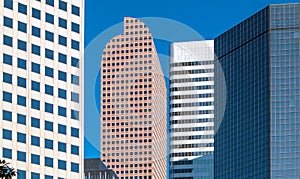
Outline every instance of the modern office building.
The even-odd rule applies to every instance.
[[[213,178],[214,127],[214,40],[204,40],[202,41],[178,42],[171,44],[170,53],[170,126],[170,174],[170,179],[194,179]]]
[[[134,18],[124,17],[124,34],[115,37],[108,42],[103,52],[101,66],[101,159],[106,165],[110,169],[114,170],[120,179],[125,179],[137,178],[152,179],[166,179],[166,87],[161,67],[151,34],[147,26],[139,20]]]
[[[83,178],[83,95],[83,60],[82,56],[84,48],[83,40],[84,0],[1,0],[0,5],[0,114],[0,158],[10,162],[12,167],[18,171],[18,179],[58,178],[60,179]]]
[[[300,174],[300,95],[300,90],[299,21],[299,3],[295,4],[286,4],[270,5],[221,35],[215,39],[215,53],[223,70],[216,70],[215,93],[215,135],[214,172],[215,178],[299,178]],[[226,99],[224,95],[224,86],[220,86],[219,80],[223,72],[226,83],[227,98],[224,116],[221,108],[218,104],[222,104]]]
[[[84,171],[85,179],[118,179],[118,178],[114,171],[110,169],[108,169],[105,165],[100,159],[96,158],[91,158],[93,159],[85,159],[84,162]]]

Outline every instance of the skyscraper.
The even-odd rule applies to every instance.
[[[214,140],[214,52],[213,48],[214,44],[213,40],[202,40],[204,41],[180,42],[176,42],[171,45],[170,74],[170,178],[175,179],[182,179],[213,178],[213,162]]]
[[[124,17],[124,34],[115,37],[108,42],[103,52],[101,67],[101,160],[105,163],[107,167],[115,171],[119,178],[124,179],[131,178],[166,179],[166,87],[162,71],[151,34],[147,26],[139,20],[134,18]]]
[[[214,156],[215,170],[215,178],[300,178],[300,152],[300,87],[299,26],[299,4],[281,4],[277,5],[270,5],[221,35],[215,39],[215,52],[222,69],[215,72],[215,105],[221,104],[226,100],[226,108],[223,116],[220,106],[215,107],[215,152]],[[219,82],[222,73],[224,73],[226,84],[225,88]],[[221,89],[227,89],[227,101],[224,96],[225,91]]]
[[[0,85],[0,117],[0,158],[9,161],[18,172],[17,179],[33,178],[31,179],[43,178],[47,179],[54,178],[83,178],[83,96],[83,80],[83,28],[84,2],[79,0],[1,0],[0,5],[0,50],[0,76],[1,80]]]
[[[84,168],[85,178],[88,179],[118,179],[118,178],[112,169],[107,169],[107,168],[102,161],[98,158],[92,158],[90,159],[85,159],[84,162]]]

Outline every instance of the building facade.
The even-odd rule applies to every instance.
[[[216,105],[215,114],[216,121],[215,126],[215,153],[214,157],[215,169],[215,178],[300,178],[300,138],[299,134],[300,126],[300,93],[299,20],[299,4],[281,4],[269,6],[232,28],[215,39],[215,52],[222,69],[215,71],[215,104],[220,104],[226,100],[222,95],[224,86],[219,86],[220,74],[224,73],[226,82],[227,98],[225,111],[223,116],[220,108]]]
[[[62,179],[71,178],[83,178],[83,95],[83,60],[82,56],[84,48],[83,39],[84,2],[80,0],[2,0],[0,4],[0,82],[0,117],[0,158],[10,162],[12,167],[18,171],[17,179],[34,179],[43,178],[47,179],[56,178]]]
[[[170,178],[175,179],[194,179],[213,178],[213,163],[214,141],[214,44],[213,40],[202,40],[204,41],[181,42],[172,43],[170,50],[170,110]]]
[[[113,170],[107,168],[103,162],[100,159],[96,158],[94,159],[85,159],[84,162],[84,171],[85,179],[118,179],[117,175],[115,174]]]
[[[166,87],[161,67],[151,34],[147,26],[139,20],[134,18],[124,17],[124,34],[115,37],[108,42],[103,52],[101,66],[101,159],[106,165],[110,169],[114,170],[120,179],[131,179],[129,178],[166,179],[166,173]]]

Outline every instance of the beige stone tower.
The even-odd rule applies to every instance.
[[[166,179],[166,123],[166,87],[163,74],[151,34],[147,26],[139,20],[134,18],[124,17],[124,34],[115,37],[108,42],[103,52],[101,67],[101,159],[110,169],[114,170],[120,179],[129,179],[133,178],[142,179]]]

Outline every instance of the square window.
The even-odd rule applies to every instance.
[[[66,11],[67,11],[67,3],[61,0],[59,2],[59,9]]]
[[[75,67],[79,68],[79,59],[77,58],[72,57],[71,60],[71,64],[74,68]]]
[[[66,90],[62,89],[59,88],[58,91],[58,97],[61,98],[66,99],[67,98],[67,94]]]
[[[21,114],[17,114],[17,123],[20,124],[26,125],[26,116]]]
[[[66,117],[66,108],[59,106],[58,107],[58,115]]]
[[[13,10],[13,0],[4,0],[4,7],[8,8],[9,9]]]
[[[45,85],[45,94],[52,95],[53,97],[53,87],[48,85]]]
[[[73,22],[71,23],[72,27],[71,28],[73,32],[79,33],[80,31],[80,30],[79,26],[80,28],[79,24]]]
[[[52,6],[54,6],[54,0],[46,0],[46,4]]]
[[[79,7],[78,7],[74,5],[72,5],[72,14],[79,16],[80,16],[80,11]]]
[[[32,26],[32,35],[38,37],[40,37],[40,28]]]
[[[12,159],[12,150],[7,148],[3,148],[3,157],[6,158]]]
[[[53,140],[47,139],[45,139],[45,148],[52,149],[53,149]]]
[[[53,179],[53,176],[45,175],[45,179]]]
[[[62,45],[67,46],[67,38],[63,36],[59,35],[59,44]]]
[[[66,170],[66,161],[60,160],[58,160],[58,169]]]
[[[2,115],[3,119],[3,120],[10,121],[12,121],[12,112],[4,110],[2,112],[3,117]]]
[[[71,75],[71,83],[77,85],[79,85],[79,76],[73,75]]]
[[[79,138],[79,129],[75,128],[72,127],[71,130],[71,136]]]
[[[46,14],[46,22],[53,24],[54,24],[54,15],[47,13]]]
[[[33,99],[31,99],[31,108],[33,109],[40,110],[40,101]]]
[[[12,84],[12,75],[7,73],[3,72],[3,82],[7,83]]]
[[[17,77],[17,84],[18,86],[26,88],[26,79],[21,77]]]
[[[45,33],[45,39],[52,42],[54,41],[54,33],[47,31]]]
[[[37,55],[40,56],[40,47],[36,45],[32,44],[32,53]]]
[[[26,179],[26,171],[22,170],[17,170],[18,173],[17,178],[18,179]]]
[[[17,104],[22,106],[26,106],[26,97],[18,95],[17,98]]]
[[[31,127],[40,128],[40,120],[37,118],[31,117]]]
[[[32,65],[32,67],[31,71],[36,73],[40,73],[40,65],[36,63],[32,62],[31,67]]]
[[[53,122],[47,121],[45,121],[45,130],[52,131],[53,131]]]
[[[9,46],[13,47],[11,46],[13,46],[12,37],[11,37],[4,35],[3,38],[3,44]]]
[[[12,56],[7,54],[3,54],[3,63],[10,65],[12,65]]]
[[[40,179],[40,174],[38,173],[31,172],[31,179]]]
[[[53,158],[45,157],[45,166],[52,167],[53,167]]]
[[[17,135],[17,142],[26,143],[26,134],[18,132]]]
[[[49,59],[52,59],[52,61],[54,57],[54,53],[53,50],[47,49],[46,47],[45,52],[45,57]]]
[[[25,51],[27,50],[27,43],[25,41],[19,40],[18,41],[18,49]]]
[[[49,103],[45,103],[45,112],[52,113],[53,113],[53,105]]]
[[[59,18],[59,27],[66,28],[67,28],[67,20],[63,19],[64,18]]]
[[[12,140],[12,131],[5,129],[2,130],[3,137],[2,135],[3,139]]]
[[[31,88],[33,91],[37,91],[40,92],[40,83],[35,81],[31,81]]]
[[[45,75],[49,77],[52,77],[52,79],[54,75],[52,74],[54,73],[52,68],[48,67],[45,67]]]
[[[39,19],[40,19],[40,13],[41,15],[40,10],[33,8],[32,9],[32,17]]]
[[[26,60],[19,58],[18,59],[18,68],[25,69],[26,71]]]
[[[3,101],[10,102],[11,104],[12,100],[12,94],[8,92],[3,91]]]
[[[31,145],[38,146],[40,146],[40,137],[35,136],[31,136]]]
[[[18,31],[20,31],[26,33],[27,33],[27,25],[25,23],[18,21]]]
[[[19,3],[18,4],[18,12],[23,14],[27,15],[27,6],[23,4]]]
[[[65,54],[59,53],[58,58],[59,62],[67,64],[67,56]]]
[[[4,16],[4,26],[11,28],[13,28],[13,20],[10,18]]]
[[[67,81],[67,76],[66,72],[58,71],[58,79],[63,81]]]
[[[71,171],[75,172],[79,172],[79,164],[71,162]]]
[[[72,39],[71,44],[72,49],[79,50],[80,46],[79,48],[79,42],[74,40],[73,41]]]
[[[79,146],[71,145],[71,154],[78,155],[79,155]]]
[[[58,124],[58,133],[62,134],[66,134],[66,126],[61,124]]]
[[[71,118],[77,120],[79,119],[79,111],[75,110],[71,110]]]
[[[71,101],[79,103],[79,94],[77,93],[71,92]]]
[[[21,151],[17,151],[17,160],[20,161],[26,162],[26,153]]]
[[[31,154],[31,163],[34,164],[38,164],[39,166],[40,162],[40,156],[39,155]],[[39,175],[38,173],[38,177],[39,179]]]
[[[58,151],[65,152],[66,152],[66,143],[58,142]]]

